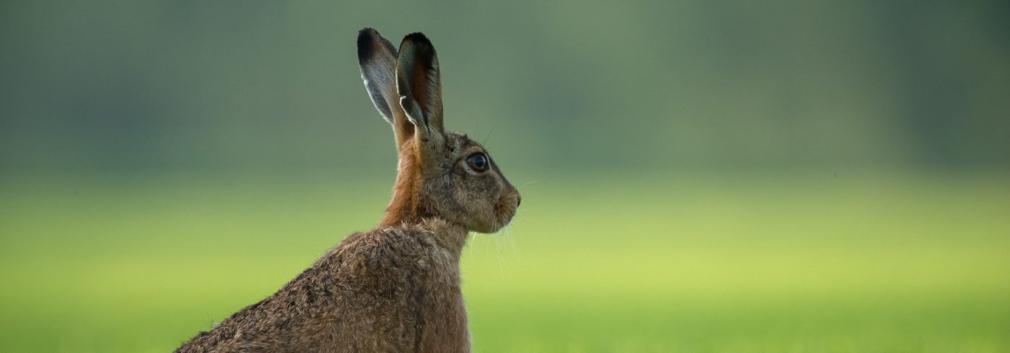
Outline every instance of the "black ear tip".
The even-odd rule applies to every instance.
[[[416,46],[420,46],[433,47],[430,41],[423,33],[419,32],[415,32],[408,35],[404,37],[403,42],[406,43],[411,43]]]
[[[411,41],[420,42],[430,42],[426,36],[421,32],[415,32],[407,35],[404,38],[405,42],[407,40]]]
[[[360,30],[358,34],[357,41],[358,54],[359,62],[364,62],[371,57],[373,52],[375,51],[375,47],[378,38],[381,38],[379,34],[374,28],[367,27]]]

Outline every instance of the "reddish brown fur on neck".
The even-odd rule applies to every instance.
[[[423,217],[429,214],[422,205],[421,194],[423,185],[422,168],[418,150],[413,138],[405,140],[400,146],[398,153],[398,170],[393,192],[393,196],[379,225],[380,228],[407,224],[418,224]]]

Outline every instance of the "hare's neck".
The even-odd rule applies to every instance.
[[[382,220],[379,224],[379,228],[398,227],[410,227],[417,226],[426,231],[424,233],[433,235],[433,240],[458,258],[469,232],[465,227],[437,216],[430,205],[426,203],[422,195],[423,181],[418,157],[412,144],[406,144],[400,149],[397,178],[394,187],[393,196]]]
[[[465,226],[437,217],[431,217],[423,217],[418,222],[393,224],[390,225],[380,224],[379,229],[388,230],[400,230],[403,234],[407,234],[418,237],[423,241],[430,243],[445,251],[452,257],[453,263],[457,266],[464,246],[470,233]]]
[[[459,224],[451,222],[441,218],[432,217],[423,219],[420,224],[421,229],[424,229],[426,233],[430,234],[434,242],[440,247],[452,255],[455,260],[457,265],[463,248],[470,232],[465,227]]]
[[[404,224],[418,224],[425,217],[430,216],[428,209],[422,202],[422,178],[418,158],[411,146],[405,146],[401,149],[398,164],[397,178],[394,185],[393,196],[381,222],[380,227],[394,226]]]

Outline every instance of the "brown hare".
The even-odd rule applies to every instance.
[[[392,199],[380,223],[374,230],[352,234],[326,255],[271,296],[236,313],[207,332],[200,333],[177,350],[179,352],[470,352],[466,313],[460,288],[459,259],[469,232],[494,232],[510,222],[520,203],[520,196],[481,146],[465,135],[444,131],[439,67],[434,47],[421,32],[405,36],[398,50],[375,30],[367,28],[360,31],[357,40],[359,64],[367,92],[378,111],[393,128],[398,155],[398,169]]]

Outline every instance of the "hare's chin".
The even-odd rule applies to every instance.
[[[503,212],[498,223],[500,224],[499,229],[509,225],[515,215],[517,210],[513,208]]]

